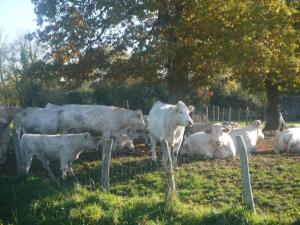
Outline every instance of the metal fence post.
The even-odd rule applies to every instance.
[[[108,190],[110,186],[109,179],[109,172],[111,156],[111,153],[113,141],[112,139],[102,139],[102,154],[101,173],[101,185],[106,191]]]
[[[231,121],[231,116],[232,110],[230,105],[229,107],[228,120],[230,123]]]
[[[212,111],[213,109],[212,114],[213,112],[212,117],[213,117],[212,121],[215,122],[215,106],[213,104],[213,108]]]
[[[170,151],[167,140],[166,142],[164,139],[161,143],[163,154],[163,162],[165,171],[166,189],[166,205],[174,201],[176,197],[176,187],[174,175],[173,168],[172,160]]]
[[[252,191],[251,186],[250,175],[249,171],[248,156],[246,147],[242,137],[241,136],[237,136],[236,139],[239,153],[240,157],[241,167],[242,177],[243,189],[243,193],[246,206],[248,208],[254,212],[255,214],[255,208]]]
[[[220,108],[221,107],[217,106],[217,121],[220,121]]]

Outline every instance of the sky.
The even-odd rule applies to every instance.
[[[34,7],[31,0],[0,0],[0,28],[6,37],[11,41],[21,36],[27,32],[34,31],[36,27],[35,17],[34,11]]]

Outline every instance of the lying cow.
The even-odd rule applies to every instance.
[[[62,179],[66,179],[66,173],[67,171],[73,174],[72,165],[73,161],[77,159],[81,152],[94,150],[96,149],[96,145],[92,137],[89,133],[83,133],[79,134],[52,135],[38,134],[23,134],[20,145],[23,162],[23,169],[26,174],[30,168],[32,157],[35,156],[41,161],[43,166],[49,173],[52,179],[56,180],[54,175],[51,170],[49,166],[49,161],[54,160],[59,160],[62,173]]]
[[[148,119],[149,127],[149,133],[151,145],[152,156],[152,160],[155,161],[157,160],[156,151],[156,145],[157,141],[161,142],[162,140],[166,140],[171,148],[173,148],[172,154],[173,162],[175,169],[177,166],[177,158],[178,152],[182,142],[185,129],[186,126],[190,126],[194,123],[189,114],[189,113],[193,111],[195,107],[191,106],[187,107],[181,100],[175,105],[166,104],[158,101],[153,106],[149,113]]]
[[[194,123],[193,126],[189,127],[186,128],[185,133],[188,136],[195,133],[199,132],[203,132],[204,131],[208,128],[212,126],[215,122],[210,122],[206,123]],[[235,129],[239,127],[239,123],[235,122],[231,122],[225,121],[221,123],[224,126],[229,126],[231,129]]]
[[[232,131],[230,134],[234,140],[234,142],[237,149],[236,136],[242,136],[246,146],[247,150],[248,153],[252,153],[257,151],[256,144],[258,139],[263,139],[264,137],[261,126],[261,121],[259,120],[254,120],[251,124],[246,127],[232,130]]]
[[[183,145],[180,151],[180,154],[186,156],[196,156],[205,158],[210,159],[215,158],[224,159],[236,156],[236,149],[234,145],[233,141],[230,135],[230,129],[224,126],[219,123],[214,123],[210,128],[205,130],[205,132],[198,132],[191,135],[185,140]]]
[[[128,149],[129,150],[134,150],[134,146],[133,142],[129,137],[127,134],[121,133],[123,134],[118,134],[113,136],[112,138],[113,140],[112,151],[116,151],[115,152],[124,150]],[[101,148],[102,147],[102,143],[101,138],[97,145]]]
[[[101,135],[105,138],[109,138],[116,134],[120,133],[121,131],[125,130],[129,127],[136,129],[136,128],[145,129],[145,123],[143,119],[141,110],[137,110],[135,111],[116,107],[112,106],[96,105],[80,105],[72,104],[68,105],[58,106],[51,104],[49,104],[45,107],[59,110],[57,109],[62,109],[59,115],[59,130],[64,133],[69,133],[70,130],[75,130],[78,132],[88,132],[92,134],[97,136]]]
[[[275,143],[274,149],[275,153],[285,152],[289,153],[293,153],[300,152],[300,128],[289,128],[276,135],[275,141],[274,145]]]

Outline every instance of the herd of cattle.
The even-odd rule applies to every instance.
[[[59,160],[63,180],[68,172],[72,174],[72,163],[82,152],[95,150],[101,148],[101,141],[95,142],[95,135],[113,139],[113,151],[125,149],[133,149],[136,138],[143,138],[146,145],[150,142],[151,146],[152,160],[157,162],[156,144],[163,140],[167,141],[171,152],[174,167],[177,168],[177,158],[178,154],[186,156],[196,156],[210,159],[215,158],[226,159],[235,157],[238,152],[235,136],[242,136],[246,145],[248,153],[256,152],[256,143],[259,138],[264,138],[261,121],[257,119],[244,128],[239,128],[239,124],[230,122],[214,123],[193,123],[190,113],[194,110],[193,106],[187,106],[180,100],[175,106],[158,101],[153,106],[148,116],[143,115],[141,110],[135,111],[112,106],[96,105],[79,105],[71,104],[59,106],[48,103],[45,108],[29,107],[25,109],[17,107],[0,107],[0,164],[4,164],[10,138],[13,137],[18,171],[28,173],[33,156],[37,157],[53,178],[55,178],[49,166],[49,160]],[[274,151],[277,153],[285,151],[290,152],[300,152],[300,128],[296,127],[287,129],[275,136]]]

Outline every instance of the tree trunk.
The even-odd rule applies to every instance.
[[[265,113],[265,122],[266,122],[264,130],[278,130],[282,126],[282,122],[284,120],[279,118],[282,118],[279,108],[279,101],[278,88],[278,84],[273,84],[269,81],[266,81],[266,83],[267,101]]]

